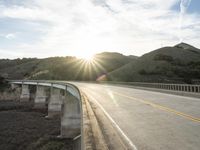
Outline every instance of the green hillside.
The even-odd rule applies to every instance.
[[[185,43],[181,43],[173,47],[164,47],[143,55],[143,56],[139,57],[137,60],[119,68],[112,72],[110,72],[108,76],[109,80],[118,81],[128,81],[151,82],[177,82],[190,83],[194,80],[199,80],[200,78],[200,50],[196,48]]]
[[[17,59],[13,60],[5,59],[0,60],[0,76],[6,77],[10,79],[29,79],[64,80],[79,80],[90,81],[101,80],[122,81],[129,82],[133,81],[144,82],[155,82],[178,83],[195,83],[196,81],[200,82],[200,50],[192,46],[185,43],[181,43],[172,47],[165,47],[155,50],[144,55],[140,57],[132,56],[126,56],[119,53],[107,52],[96,54],[93,61],[88,61],[74,57],[53,57],[42,59],[31,58]]]
[[[137,57],[131,56],[125,56],[121,54],[117,53],[113,53],[105,52],[106,53],[101,53],[96,55],[94,61],[88,62],[81,59],[77,59],[76,57],[54,57],[42,59],[28,59],[30,58],[24,59],[18,59],[12,60],[4,59],[0,60],[0,75],[6,77],[10,79],[38,79],[61,80],[95,80],[109,72],[113,71],[118,68],[123,66],[128,63],[137,59]]]

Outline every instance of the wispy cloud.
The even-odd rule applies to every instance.
[[[15,34],[10,33],[5,36],[7,39],[14,39],[15,38]]]
[[[180,37],[180,42],[184,41],[183,40],[183,34],[182,36],[183,27],[183,20],[186,14],[187,8],[189,7],[191,0],[181,0],[180,5],[180,27],[179,31],[180,29],[179,33],[180,31],[179,36],[180,36],[179,39]]]
[[[35,56],[44,57],[56,55],[78,55],[81,53],[95,53],[103,51],[116,51],[127,54],[139,55],[164,45],[171,45],[179,43],[180,31],[180,12],[171,8],[175,5],[179,5],[181,1],[179,0],[169,0],[165,1],[161,0],[83,0],[75,0],[71,1],[61,0],[57,1],[41,0],[30,1],[26,0],[24,5],[12,5],[6,6],[2,4],[0,12],[0,18],[7,18],[18,19],[30,22],[35,22],[39,24],[45,24],[46,28],[37,28],[38,32],[43,32],[35,43],[36,44],[19,43],[12,48],[15,49],[23,49],[24,53],[30,54]],[[182,25],[181,36],[187,42],[200,47],[200,43],[196,39],[200,34],[199,14],[184,14],[184,24]],[[34,28],[34,31],[30,30],[30,34],[37,31]],[[186,11],[183,6],[183,11]]]
[[[0,34],[0,38],[1,37],[11,40],[16,38],[16,33],[9,33],[7,34]]]

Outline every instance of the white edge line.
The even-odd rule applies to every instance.
[[[117,124],[105,110],[102,106],[96,99],[91,96],[87,95],[94,100],[99,106],[105,114],[115,126],[117,129],[123,136],[134,150],[137,150],[136,146],[132,143],[132,142],[121,129]]]

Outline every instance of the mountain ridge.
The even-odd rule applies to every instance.
[[[191,83],[195,80],[200,80],[200,49],[186,43],[180,43],[174,46],[163,47],[150,52],[143,55],[139,57],[131,55],[127,56],[120,53],[114,52],[103,52],[95,55],[94,61],[88,62],[84,60],[69,56],[63,57],[53,57],[41,59],[33,58],[28,58],[11,60],[5,59],[0,60],[0,73],[2,76],[6,76],[10,79],[39,79],[62,80],[82,80],[86,81],[105,80],[113,81],[136,82],[163,82],[172,83],[176,82],[181,83]]]
[[[185,82],[190,83],[192,79],[199,79],[200,77],[200,68],[199,64],[200,60],[200,50],[194,47],[184,43],[185,44],[181,43],[171,47],[163,47],[150,52],[145,54],[138,58],[135,62],[131,62],[112,72],[110,72],[108,76],[109,80],[116,81],[124,81],[151,82],[176,82],[176,80],[180,80],[180,82]],[[184,48],[186,44],[187,48]]]

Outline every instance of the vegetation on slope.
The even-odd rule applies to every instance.
[[[134,81],[143,82],[152,82],[191,83],[200,82],[200,50],[192,46],[185,43],[181,43],[172,47],[164,47],[143,55],[139,58],[135,56],[125,56],[121,54],[117,53],[112,53],[106,52],[95,55],[95,59],[92,61],[88,61],[76,58],[77,57],[54,57],[42,59],[31,58],[10,60],[6,59],[0,60],[0,75],[1,75],[10,79],[35,79],[58,80],[79,80],[89,81],[102,80],[121,81],[130,82]]]
[[[132,62],[108,74],[109,79],[115,81],[129,81],[152,82],[176,82],[191,83],[192,81],[199,80],[200,78],[200,50],[189,45],[184,43],[182,43],[172,47],[164,47],[146,54],[137,59],[135,62]]]
[[[130,56],[125,56],[121,54],[117,53],[112,53],[104,52],[106,53],[101,53],[96,55],[94,61],[87,61],[73,57],[54,57],[42,59],[27,59],[5,60],[0,60],[2,63],[0,66],[0,74],[11,79],[38,79],[61,80],[96,80],[103,75],[107,74],[109,72],[113,71],[118,68],[136,59],[138,57]]]

